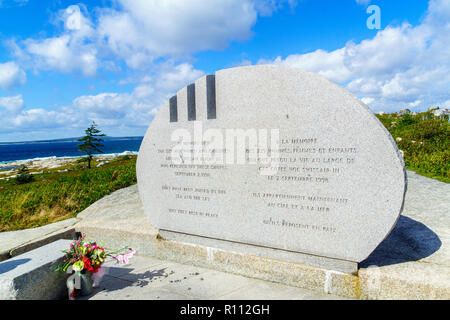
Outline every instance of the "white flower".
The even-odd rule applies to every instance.
[[[84,265],[83,261],[78,261],[74,263],[73,266],[73,270],[77,272],[82,271],[84,267]]]

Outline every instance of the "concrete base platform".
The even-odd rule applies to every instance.
[[[449,212],[450,194],[450,185],[430,179],[408,172],[408,191],[403,214],[390,236],[380,245],[367,260],[361,263],[357,274],[350,274],[288,261],[267,258],[248,253],[247,254],[215,248],[205,245],[163,239],[149,221],[142,208],[136,186],[119,190],[97,202],[77,216],[81,221],[74,227],[79,231],[86,232],[88,238],[102,242],[108,247],[117,248],[127,245],[133,246],[139,254],[239,275],[338,296],[361,299],[450,299],[450,216]]]
[[[105,263],[100,270],[102,277],[97,287],[90,296],[80,297],[81,300],[114,300],[118,299],[125,300],[195,300],[199,299],[206,300],[249,300],[253,299],[270,300],[317,300],[342,299],[337,296],[317,293],[303,289],[241,276],[209,269],[146,257],[137,255],[131,258],[129,265],[118,265],[112,262]]]
[[[162,239],[185,243],[195,244],[207,247],[220,249],[224,251],[239,252],[249,253],[256,256],[280,260],[290,262],[304,264],[311,266],[352,274],[356,273],[358,269],[358,263],[354,262],[306,254],[260,246],[256,246],[242,243],[227,241],[181,233],[160,229],[159,233]]]

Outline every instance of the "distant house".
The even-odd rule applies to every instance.
[[[450,116],[450,110],[448,109],[439,109],[439,107],[433,111],[434,116],[439,117],[442,119],[446,119],[449,120]]]
[[[434,115],[436,117],[438,117],[442,119],[449,120],[450,122],[450,110],[448,109],[439,109],[441,108],[437,106],[433,106],[428,109],[428,113],[430,113]],[[423,118],[424,120],[430,117],[426,115],[424,115]]]

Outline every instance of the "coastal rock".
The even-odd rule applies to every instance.
[[[411,110],[407,109],[403,109],[399,111],[398,114],[398,115],[402,116],[406,114],[410,114],[411,112]]]

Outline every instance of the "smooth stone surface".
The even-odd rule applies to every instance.
[[[141,146],[137,162],[138,185],[142,202],[152,224],[158,229],[278,249],[355,262],[363,261],[383,241],[393,228],[401,212],[406,190],[406,173],[403,160],[390,134],[363,103],[345,89],[317,75],[288,67],[264,65],[229,69],[218,71],[215,76],[216,120],[204,117],[207,106],[205,77],[195,82],[195,90],[202,94],[196,95],[197,121],[188,121],[188,100],[187,87],[177,93],[177,121],[170,122],[169,103],[165,104],[151,124]],[[273,144],[268,147],[281,151],[278,157],[279,167],[275,175],[263,175],[258,168],[267,166],[261,163],[227,164],[220,163],[190,162],[190,153],[205,142],[205,149],[221,149],[215,142],[221,140],[214,133],[221,133],[227,143],[234,140],[230,130],[252,131],[262,141],[261,130],[267,130],[268,141],[279,132],[279,145]],[[175,151],[179,141],[178,136],[171,137],[181,129],[192,136],[194,144],[186,143],[181,150]],[[226,156],[232,153],[233,147],[226,146]],[[246,146],[254,152],[256,144]],[[205,137],[203,142],[199,132]]]
[[[0,263],[0,300],[37,300],[58,299],[67,294],[66,281],[68,276],[54,271],[55,267],[61,262],[64,255],[63,250],[68,249],[71,242],[70,240],[59,240],[54,242],[7,260]]]
[[[75,218],[65,220],[39,227],[16,231],[0,232],[0,261],[2,261],[34,249],[51,242],[61,239],[71,239],[72,237],[73,227],[79,220]]]
[[[320,294],[307,290],[284,285],[257,280],[241,276],[193,266],[145,257],[137,255],[133,257],[128,265],[117,265],[110,261],[104,264],[105,273],[98,286],[90,296],[82,297],[83,300],[169,300],[195,300],[199,299],[206,300],[216,299],[221,300],[246,299],[277,300],[285,299],[300,300],[323,299],[343,299],[335,295]]]
[[[113,228],[118,231],[126,230],[128,233],[139,234],[143,235],[147,234],[155,238],[159,231],[153,227],[147,217],[142,214],[143,210],[141,202],[137,197],[137,186],[135,185],[130,187],[119,190],[102,198],[78,214],[77,218],[81,220],[77,225],[78,228],[85,227],[96,227],[104,225],[108,227],[111,232]]]
[[[196,244],[212,248],[216,248],[228,251],[237,252],[244,252],[258,256],[276,259],[291,262],[305,264],[321,268],[339,271],[346,273],[356,273],[358,269],[358,264],[355,262],[329,258],[311,255],[290,251],[275,249],[271,248],[240,243],[210,238],[202,237],[164,230],[160,230],[160,236],[164,239],[180,242]]]
[[[373,253],[364,261],[359,265],[366,268],[371,265],[382,266],[392,265],[410,261],[418,261],[443,265],[450,268],[450,184],[427,178],[410,171],[408,171],[408,190],[405,201],[405,207],[403,213],[394,229],[387,239],[381,243]]]
[[[431,264],[424,262],[419,263],[410,261],[398,264],[386,265],[378,267],[372,267],[364,268],[359,271],[359,279],[361,284],[360,299],[392,299],[396,300],[400,299],[429,300],[450,300],[450,270],[448,265]]]

